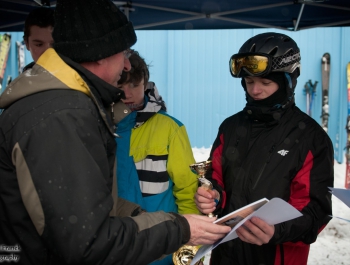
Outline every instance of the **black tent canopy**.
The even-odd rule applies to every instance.
[[[137,0],[129,2],[113,1],[117,6],[119,6],[133,23],[135,29],[144,30],[168,30],[203,29],[236,29],[259,28],[273,28],[294,31],[318,27],[350,26],[350,0],[344,0],[227,0]],[[41,5],[54,8],[57,1],[45,0],[0,0],[0,31],[23,31],[24,21],[29,12],[33,9]],[[85,0],[85,4],[88,4],[89,0]]]

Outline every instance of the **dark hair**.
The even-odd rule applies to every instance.
[[[54,10],[50,8],[45,7],[41,7],[31,11],[25,20],[24,33],[23,39],[26,41],[30,35],[30,30],[31,26],[37,26],[43,28],[51,26],[54,27]]]
[[[131,50],[131,55],[129,59],[131,66],[131,70],[127,72],[123,72],[121,77],[119,81],[117,82],[121,85],[126,83],[130,83],[139,84],[144,78],[144,85],[146,89],[146,87],[149,80],[149,72],[148,67],[150,66],[146,64],[145,60],[141,57],[137,51]]]

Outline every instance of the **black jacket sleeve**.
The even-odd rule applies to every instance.
[[[304,153],[301,153],[300,162],[301,160],[301,167],[296,176],[293,180],[291,186],[291,191],[289,203],[301,212],[304,216],[276,225],[275,228],[275,233],[270,243],[281,243],[289,241],[294,242],[300,241],[306,244],[314,243],[318,234],[331,219],[332,211],[331,193],[329,191],[328,187],[333,187],[334,179],[334,174],[333,165],[334,161],[332,144],[325,132],[321,130],[313,134],[313,138],[305,136],[307,138],[305,142],[307,145]]]

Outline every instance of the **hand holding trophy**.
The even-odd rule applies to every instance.
[[[213,188],[213,186],[211,182],[207,179],[205,177],[206,172],[211,168],[211,161],[205,161],[196,163],[190,165],[191,170],[198,175],[198,179],[201,184],[200,186],[207,190],[212,190]],[[209,212],[208,217],[214,217],[214,214]]]

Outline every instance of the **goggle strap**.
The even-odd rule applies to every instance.
[[[288,82],[289,88],[292,88],[292,81],[290,75],[287,73],[285,73],[285,76]]]

